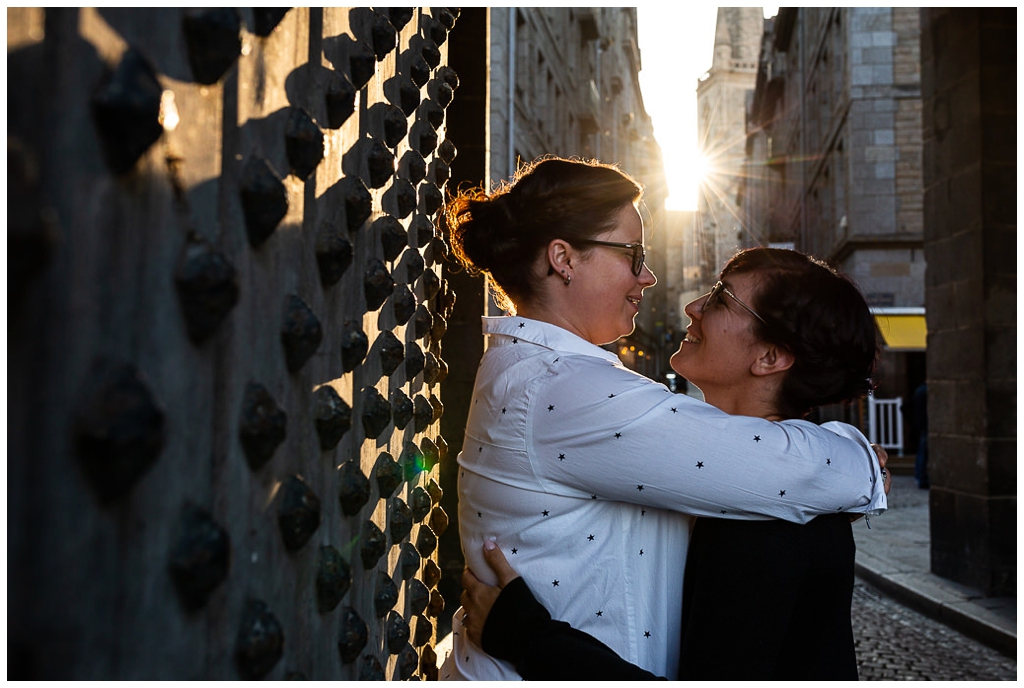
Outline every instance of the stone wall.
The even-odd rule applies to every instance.
[[[925,251],[927,256],[929,465],[932,572],[995,595],[1016,595],[1017,475],[1016,400],[1016,266],[1017,139],[1016,126],[1016,8],[1010,8],[922,9],[922,89],[924,96]]]

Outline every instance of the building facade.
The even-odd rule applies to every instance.
[[[873,309],[885,342],[876,380],[876,397],[908,400],[925,377],[925,340],[922,151],[920,72],[920,11],[916,8],[848,8],[782,8],[776,17],[766,22],[755,87],[748,109],[747,168],[740,186],[739,200],[749,233],[767,245],[791,246],[824,259],[855,279]],[[900,455],[916,451],[916,433],[897,416],[900,426],[888,440]],[[855,420],[869,426],[866,406]]]

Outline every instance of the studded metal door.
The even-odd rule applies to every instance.
[[[321,679],[436,678],[434,620],[441,609],[436,539],[447,526],[435,468],[448,449],[436,430],[442,410],[437,389],[447,371],[440,344],[454,299],[439,264],[446,249],[434,228],[455,147],[445,136],[445,111],[459,82],[446,63],[446,38],[459,13],[442,8],[60,9],[8,9],[8,406],[8,678],[97,679]]]

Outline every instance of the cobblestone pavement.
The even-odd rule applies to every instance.
[[[1016,661],[962,634],[891,599],[869,584],[856,579],[852,604],[852,616],[860,680],[1017,680]]]

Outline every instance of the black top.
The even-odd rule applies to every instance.
[[[855,547],[847,514],[822,516],[803,526],[783,521],[743,521],[697,518],[690,545],[684,584],[683,627],[679,679],[813,680],[857,680],[857,673],[850,615]],[[489,614],[483,632],[483,649],[493,656],[513,662],[519,675],[532,680],[649,680],[660,678],[626,661],[601,642],[563,622],[553,620],[520,578],[505,587]]]

